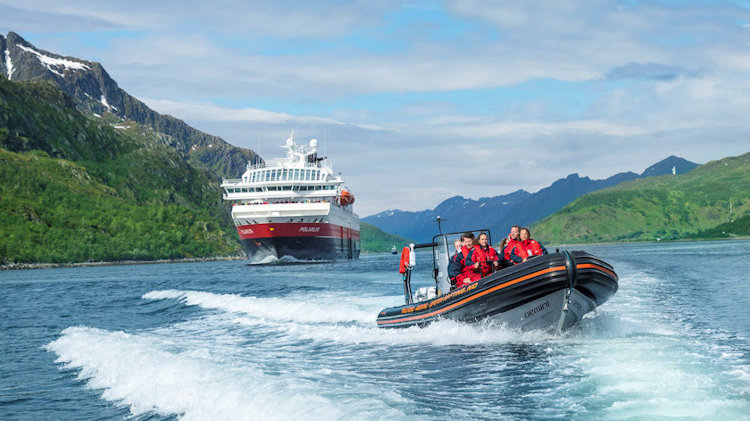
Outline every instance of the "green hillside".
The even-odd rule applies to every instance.
[[[740,236],[750,236],[750,215],[746,215],[738,219],[719,225],[713,228],[699,231],[698,233],[689,236],[690,238],[703,239],[707,239],[728,238]]]
[[[389,252],[394,244],[398,249],[414,241],[409,239],[395,235],[387,233],[372,225],[364,222],[360,222],[362,251],[366,253]]]
[[[11,82],[0,77],[0,228],[0,263],[25,262],[73,262],[111,260],[143,260],[231,255],[242,253],[228,214],[228,207],[222,203],[216,176],[206,169],[189,162],[189,157],[173,146],[174,139],[134,123],[122,123],[115,127],[102,120],[83,116],[71,101],[54,86],[44,82]]]
[[[614,187],[582,196],[556,213],[534,225],[532,229],[535,238],[546,243],[606,242],[613,241],[636,241],[708,236],[712,229],[731,220],[740,220],[750,213],[750,152],[743,155],[710,162],[686,174],[674,176],[670,175],[627,182]]]

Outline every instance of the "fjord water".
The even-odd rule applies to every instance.
[[[610,262],[620,276],[620,290],[611,300],[560,337],[542,332],[520,332],[492,324],[466,325],[443,320],[424,329],[378,330],[374,320],[380,309],[403,302],[396,255],[363,255],[360,261],[309,265],[247,266],[243,261],[29,270],[0,272],[0,325],[0,419],[233,419],[747,419],[750,409],[750,241],[580,246]],[[417,283],[427,285],[428,256],[419,255]]]

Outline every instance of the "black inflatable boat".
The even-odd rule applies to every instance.
[[[452,289],[447,279],[447,267],[449,234],[440,234],[426,247],[432,247],[436,287],[423,288],[414,295],[411,291],[411,265],[407,264],[404,276],[405,305],[383,309],[376,318],[378,326],[384,328],[403,328],[413,326],[422,326],[442,318],[471,322],[492,318],[514,328],[562,331],[579,321],[583,316],[608,300],[618,290],[618,277],[611,266],[595,256],[583,251],[563,251],[535,257],[517,265],[497,271],[473,283],[457,289]],[[413,259],[414,246],[410,252]]]

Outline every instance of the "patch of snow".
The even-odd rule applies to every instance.
[[[36,55],[40,62],[45,65],[46,68],[52,72],[62,77],[65,75],[58,68],[61,66],[67,69],[82,70],[90,70],[89,66],[83,63],[73,61],[64,59],[49,57],[31,48],[18,44],[17,46],[23,50]]]
[[[109,111],[116,110],[114,111],[118,111],[118,109],[116,107],[112,106],[108,103],[107,98],[102,93],[100,101]]]
[[[208,148],[212,148],[213,146],[213,144],[210,144],[209,143]]]
[[[128,129],[131,127],[128,125],[113,125],[114,128],[119,129]]]
[[[479,207],[481,208],[481,207],[485,206],[486,203],[484,202],[482,203],[481,203]]]
[[[12,75],[14,71],[13,67],[13,63],[12,63],[9,50],[6,49],[4,52],[5,56],[5,62],[7,70],[7,76],[10,81],[12,79]]]
[[[93,115],[96,117],[101,118],[102,116],[98,114],[94,113]]]

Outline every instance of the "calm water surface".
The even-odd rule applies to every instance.
[[[613,298],[575,328],[559,337],[540,332],[522,333],[493,324],[467,325],[444,321],[423,329],[379,330],[374,322],[379,309],[403,302],[396,255],[365,255],[359,261],[331,264],[249,267],[242,261],[36,270],[0,272],[0,419],[68,420],[133,419],[235,420],[240,419],[728,419],[750,419],[750,241],[590,246],[584,248],[612,263],[620,277],[620,290]],[[420,255],[421,284],[427,285],[428,261]]]

